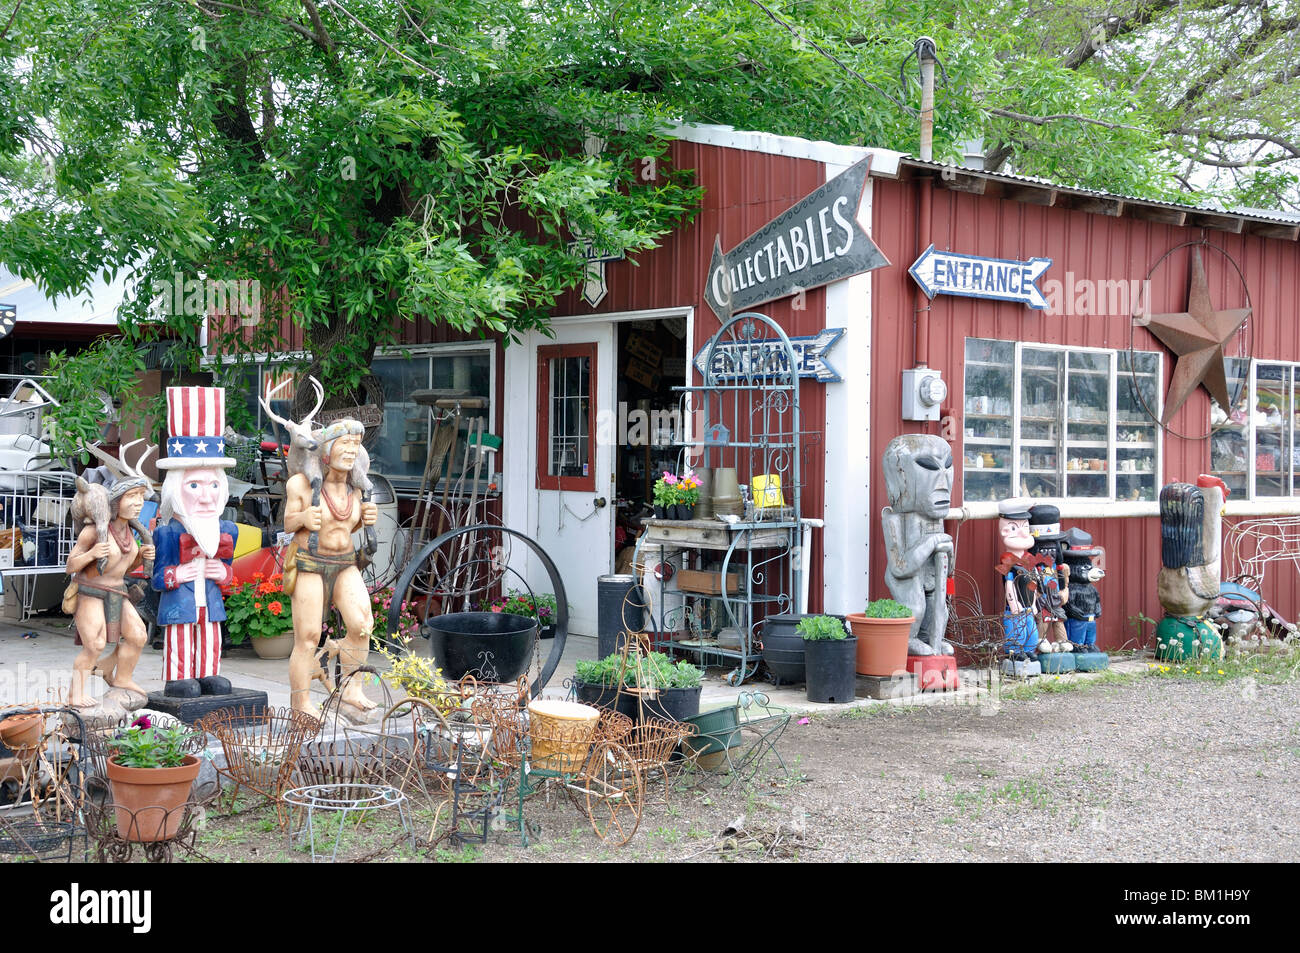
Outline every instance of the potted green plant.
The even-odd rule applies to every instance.
[[[661,519],[672,519],[671,507],[675,505],[677,498],[676,475],[668,471],[663,471],[662,475],[655,482],[653,489],[653,505],[655,517]]]
[[[186,752],[198,736],[181,723],[169,728],[155,728],[144,716],[106,742],[111,755],[106,762],[106,772],[110,784],[119,835],[128,841],[147,842],[166,840],[175,835],[183,817],[183,809],[200,768],[199,758]]]
[[[625,663],[623,654],[617,652],[595,661],[576,662],[573,683],[576,699],[584,704],[615,710],[636,720],[643,710],[647,716],[676,721],[698,714],[702,685],[702,671],[687,661],[674,662],[664,653],[650,653],[641,659],[629,658]],[[651,689],[656,691],[630,692],[626,688]]]
[[[646,656],[641,675],[639,688],[657,688],[656,692],[642,694],[641,707],[646,715],[679,723],[699,713],[703,672],[688,661],[673,662],[666,654],[655,652]]]
[[[858,674],[885,677],[892,676],[906,669],[908,643],[914,618],[909,608],[891,599],[879,599],[869,603],[863,613],[851,613],[846,617],[857,638],[857,651],[856,670]]]
[[[809,701],[823,703],[842,703],[852,701],[856,696],[855,661],[858,639],[849,635],[843,621],[831,616],[806,616],[799,621],[797,628],[804,641],[806,681],[806,695]]]
[[[231,644],[238,645],[250,640],[254,650],[262,659],[288,659],[292,653],[294,642],[291,599],[284,593],[281,574],[274,574],[268,579],[258,572],[252,582],[230,586],[224,594],[227,631]]]

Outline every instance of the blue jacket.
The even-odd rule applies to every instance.
[[[180,539],[187,532],[179,520],[173,519],[166,525],[157,527],[154,532],[154,543],[156,551],[152,581],[153,588],[161,593],[157,621],[159,625],[193,623],[197,621],[194,582],[180,583],[170,590],[167,586],[168,570],[175,570],[180,562]],[[207,618],[215,623],[226,619],[222,595],[218,583],[206,578]],[[223,520],[219,522],[222,537],[229,537],[232,547],[238,531],[234,523]],[[233,558],[224,558],[223,562],[228,566],[232,564]]]

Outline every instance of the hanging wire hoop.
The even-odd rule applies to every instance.
[[[1152,277],[1158,268],[1176,252],[1184,248],[1203,247],[1217,252],[1232,266],[1240,281],[1245,295],[1245,306],[1250,312],[1239,327],[1235,335],[1239,341],[1244,336],[1246,365],[1237,389],[1230,396],[1230,403],[1235,406],[1248,384],[1254,355],[1253,308],[1248,286],[1241,268],[1226,250],[1202,238],[1182,243],[1171,248],[1158,259],[1147,272],[1145,284],[1149,290]],[[1229,424],[1211,427],[1204,434],[1192,435],[1179,432],[1169,425],[1161,422],[1160,416],[1147,400],[1137,380],[1135,338],[1136,328],[1145,326],[1142,313],[1134,313],[1130,320],[1129,367],[1129,377],[1132,394],[1149,418],[1160,428],[1173,436],[1192,441],[1203,440]],[[1151,300],[1144,300],[1145,315],[1151,314]],[[1223,409],[1225,413],[1231,414],[1231,406]]]

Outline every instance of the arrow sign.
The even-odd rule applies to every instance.
[[[871,161],[870,155],[826,183],[724,254],[719,235],[715,240],[704,296],[707,304],[723,322],[743,310],[889,264],[887,259],[858,223],[858,212]]]
[[[1035,257],[1027,261],[1010,260],[936,251],[932,243],[908,271],[930,299],[941,294],[1020,302],[1033,309],[1044,310],[1048,304],[1035,282],[1052,265],[1052,259]]]
[[[767,339],[758,341],[720,341],[713,355],[713,376],[706,374],[705,361],[711,342],[705,345],[694,358],[694,365],[707,380],[726,381],[749,377],[786,376],[789,372],[780,339]],[[821,330],[817,335],[789,338],[795,357],[798,377],[814,379],[824,383],[841,382],[843,377],[825,360],[825,356],[844,334],[845,328],[830,328]]]

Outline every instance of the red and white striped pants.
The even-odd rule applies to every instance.
[[[198,621],[194,623],[174,624],[165,627],[165,639],[164,680],[198,679],[219,674],[221,642],[221,624],[208,620],[206,608],[201,606],[198,610]]]

